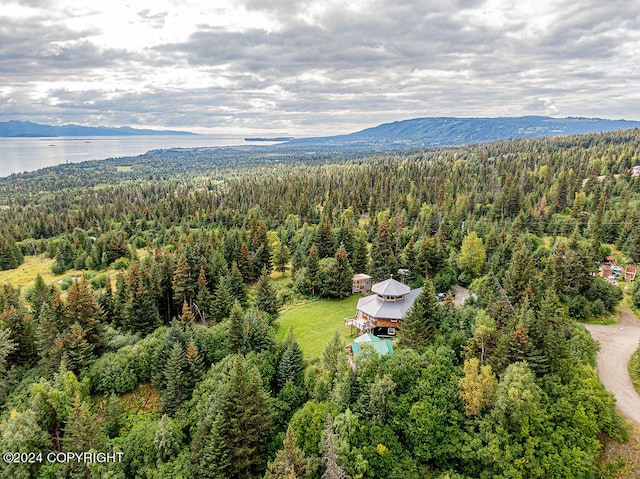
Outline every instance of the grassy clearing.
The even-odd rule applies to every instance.
[[[24,263],[17,268],[10,270],[0,271],[0,284],[10,284],[15,287],[20,287],[24,295],[27,288],[33,284],[38,274],[40,274],[46,284],[51,284],[68,277],[81,276],[83,271],[75,270],[69,270],[62,275],[56,276],[51,272],[51,266],[55,260],[41,256],[26,256]]]
[[[350,328],[344,325],[344,318],[355,315],[355,308],[360,295],[356,294],[341,300],[323,299],[292,307],[284,311],[278,319],[280,325],[276,335],[277,340],[283,340],[290,326],[293,326],[294,332],[306,358],[313,358],[321,356],[325,345],[332,337],[335,331],[339,331],[345,341],[352,338]]]
[[[120,173],[131,172],[132,172],[133,168],[132,166],[116,166],[116,171]]]

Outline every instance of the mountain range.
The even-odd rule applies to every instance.
[[[72,136],[129,136],[152,135],[195,135],[195,133],[181,131],[163,130],[135,129],[130,127],[124,127],[114,128],[101,126],[97,127],[90,127],[70,124],[59,126],[46,125],[30,122],[11,120],[12,121],[0,122],[0,137],[49,137]]]
[[[522,138],[529,138],[603,132],[636,128],[640,128],[640,122],[636,121],[598,119],[594,118],[556,118],[541,116],[526,116],[524,117],[470,118],[438,117],[419,118],[387,123],[350,134],[334,136],[299,139],[287,143],[287,145],[305,145],[340,146],[352,148],[363,147],[378,147],[382,148],[399,147],[452,146]]]

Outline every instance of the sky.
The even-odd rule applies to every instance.
[[[624,0],[324,0],[115,0],[92,2],[85,0],[0,0],[0,121],[26,120],[44,123],[168,128],[206,133],[257,133],[281,135],[322,135],[346,133],[390,121],[431,116],[486,117],[531,115],[574,116],[640,120],[640,2]]]

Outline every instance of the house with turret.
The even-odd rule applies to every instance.
[[[357,303],[355,316],[345,320],[345,324],[357,328],[361,334],[370,333],[378,337],[389,338],[394,337],[401,326],[401,322],[422,290],[422,288],[411,289],[407,286],[391,277],[387,280],[373,285],[371,289],[372,294],[362,298]]]

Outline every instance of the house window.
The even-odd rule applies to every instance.
[[[389,327],[388,330],[388,335],[393,336],[397,333],[396,332],[395,328],[391,327]]]

